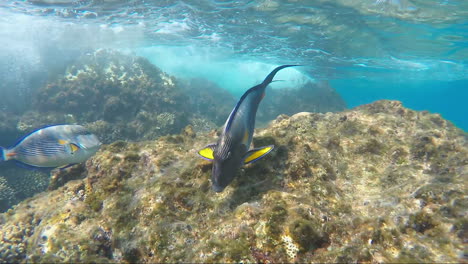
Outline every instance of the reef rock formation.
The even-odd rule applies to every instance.
[[[85,125],[96,134],[103,142],[108,143],[118,140],[151,140],[164,135],[179,133],[188,124],[192,125],[196,131],[206,131],[222,125],[236,103],[236,98],[225,90],[208,81],[199,79],[187,80],[179,80],[165,73],[142,57],[128,55],[112,50],[98,50],[82,56],[73,64],[69,66],[63,76],[49,83],[37,91],[32,100],[34,102],[30,110],[22,116],[16,127],[23,133],[44,125],[62,123],[79,123]],[[265,123],[272,120],[280,113],[293,114],[299,111],[325,112],[343,110],[344,102],[328,84],[309,84],[303,87],[283,90],[272,90],[258,113],[259,121]]]
[[[234,107],[237,101],[235,97],[226,90],[207,80],[202,78],[194,78],[180,81],[182,89],[189,95],[190,110],[194,117],[199,119],[203,119],[211,123],[206,125],[203,127],[199,127],[197,123],[191,120],[190,124],[194,127],[196,131],[209,131],[223,125],[227,118],[227,117]]]
[[[58,189],[40,194],[23,202],[0,216],[0,257],[2,262],[261,262],[463,262],[463,243],[467,240],[466,195],[468,145],[466,134],[436,114],[408,110],[396,101],[380,101],[345,112],[321,114],[300,113],[290,117],[281,115],[266,128],[256,131],[253,145],[275,144],[276,149],[267,157],[242,169],[237,178],[224,192],[217,194],[210,190],[211,164],[197,157],[195,150],[216,139],[216,132],[196,135],[189,127],[180,135],[162,137],[155,141],[136,143],[116,142],[103,148],[79,174],[86,178],[70,181]]]
[[[300,87],[293,87],[286,89],[268,89],[260,107],[257,116],[258,123],[261,124],[266,123],[274,119],[281,114],[292,115],[301,112],[310,112],[321,113],[342,111],[346,109],[346,104],[339,94],[325,81],[313,83],[309,82]]]
[[[40,89],[35,97],[33,108],[28,114],[24,115],[21,123],[31,127],[41,126],[45,123],[69,122],[88,123],[89,128],[99,135],[104,142],[110,142],[120,139],[153,139],[159,136],[174,133],[179,133],[181,128],[187,124],[189,108],[187,95],[177,86],[175,78],[166,74],[142,57],[131,56],[109,50],[98,50],[98,51],[84,55],[68,68],[64,76]]]
[[[26,170],[22,168],[18,168],[12,164],[11,165],[3,164],[0,167],[0,212],[4,212],[9,209],[13,205],[18,203],[26,198],[31,197],[39,192],[46,191],[49,184],[49,174],[39,171]]]

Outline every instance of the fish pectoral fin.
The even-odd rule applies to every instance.
[[[262,158],[272,151],[274,147],[274,145],[270,145],[268,146],[262,147],[253,149],[248,151],[245,156],[244,160],[244,164],[248,164],[256,161]]]
[[[77,145],[73,143],[70,143],[70,146],[71,154],[75,153],[76,151],[80,149],[81,148]]]
[[[64,145],[68,143],[68,141],[61,139],[59,139],[58,142],[60,145]]]
[[[215,143],[214,143],[206,146],[202,149],[198,151],[198,155],[202,157],[202,158],[207,160],[212,161],[214,160],[214,149],[215,149],[217,144]]]

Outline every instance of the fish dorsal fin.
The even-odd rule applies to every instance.
[[[277,72],[284,68],[296,66],[301,66],[299,65],[284,65],[276,67],[272,72],[269,73],[262,83],[255,86],[246,91],[239,100],[235,107],[229,116],[225,126],[225,132],[229,131],[230,128],[232,124],[234,117],[236,114],[240,106],[247,96],[254,91],[258,89],[266,88],[266,86],[272,82],[273,82],[273,79]]]
[[[55,124],[53,125],[48,125],[40,127],[35,129],[29,133],[23,136],[16,140],[16,141],[10,148],[10,149],[15,147],[21,143],[24,140],[28,137],[40,130],[43,129],[56,126],[60,126],[63,124]]]
[[[214,143],[206,146],[202,149],[198,151],[198,155],[204,159],[206,160],[213,161],[214,159],[214,151],[217,145],[218,144]]]
[[[244,164],[248,164],[256,161],[262,158],[272,151],[274,149],[274,145],[268,145],[270,146],[266,146],[258,148],[253,149],[248,151],[245,156],[244,160]]]

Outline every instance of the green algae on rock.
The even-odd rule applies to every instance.
[[[271,156],[243,168],[236,179],[223,193],[210,192],[210,164],[196,156],[196,150],[213,140],[215,133],[191,133],[189,127],[184,134],[162,137],[157,140],[137,143],[118,142],[107,146],[87,163],[83,173],[87,178],[71,181],[55,190],[38,194],[0,216],[0,254],[2,262],[237,262],[462,262],[466,229],[466,187],[468,146],[466,134],[437,115],[409,110],[396,101],[380,101],[345,112],[321,114],[300,113],[290,117],[280,116],[267,127],[256,131],[254,145],[270,141],[277,147]]]
[[[342,111],[346,109],[346,104],[339,94],[332,88],[328,82],[323,81],[319,82],[308,82],[299,87],[292,87],[285,89],[271,89],[267,88],[267,96],[264,97],[262,104],[257,113],[257,120],[261,125],[274,119],[281,114],[292,115],[301,112],[314,112],[321,113]]]
[[[178,85],[175,78],[166,74],[142,57],[132,56],[109,50],[99,50],[95,52],[84,55],[73,64],[69,66],[63,77],[51,82],[39,90],[34,99],[33,111],[29,112],[29,115],[40,115],[35,118],[27,118],[22,122],[30,125],[46,123],[51,121],[40,116],[55,116],[58,122],[64,122],[60,119],[66,118],[82,124],[90,123],[89,128],[95,130],[103,142],[111,142],[120,139],[134,140],[139,139],[153,139],[159,136],[179,132],[188,122],[188,117],[186,113],[190,113],[188,105],[183,103],[188,101],[188,97]]]

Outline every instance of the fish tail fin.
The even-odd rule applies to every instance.
[[[4,148],[0,146],[0,162],[5,161],[12,160],[10,159],[15,159],[16,155],[16,153],[10,149]]]
[[[272,71],[265,79],[262,84],[266,86],[266,85],[270,84],[273,80],[273,79],[277,72],[285,68],[289,67],[298,66],[302,66],[300,65],[281,65],[283,66],[279,66]]]
[[[6,160],[4,156],[5,150],[3,147],[0,147],[0,162],[5,161]]]

